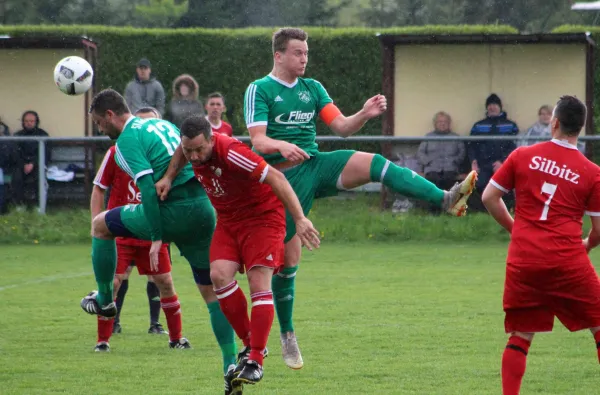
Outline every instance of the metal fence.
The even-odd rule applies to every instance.
[[[356,143],[376,143],[389,148],[401,144],[414,144],[426,141],[461,141],[465,142],[476,141],[513,141],[517,143],[521,141],[548,141],[549,137],[503,136],[411,136],[407,137],[385,136],[358,136],[346,138],[335,136],[316,136],[317,143],[330,143],[334,145],[344,145]],[[67,143],[82,143],[86,148],[86,155],[88,155],[87,150],[91,150],[92,159],[100,146],[105,147],[111,143],[110,139],[104,136],[92,137],[23,137],[8,136],[0,138],[0,142],[11,142],[34,141],[38,142],[38,212],[45,215],[47,198],[46,179],[46,169],[45,165],[46,159],[46,146],[49,143],[56,147]],[[581,136],[578,141],[589,142],[600,141],[600,135],[596,136]],[[234,136],[245,143],[250,143],[250,136]],[[587,147],[587,153],[592,152],[591,147]]]

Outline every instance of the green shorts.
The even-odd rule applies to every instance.
[[[163,233],[163,242],[173,242],[178,248],[182,256],[194,267],[202,269],[210,269],[209,253],[212,236],[216,222],[215,211],[200,184],[194,180],[194,182],[188,183],[175,189],[171,192],[167,201],[159,203]],[[141,204],[123,206],[119,215],[123,225],[137,238],[150,240],[149,226]]]
[[[319,152],[308,160],[297,166],[282,170],[284,174],[294,190],[302,206],[305,215],[308,215],[312,207],[314,199],[338,195],[339,190],[337,184],[339,178],[350,158],[356,151],[350,150],[339,150],[331,152]],[[296,231],[295,224],[289,212],[286,212],[286,235],[285,242],[287,242],[295,235]]]

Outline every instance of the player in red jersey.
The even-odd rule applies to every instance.
[[[552,331],[555,316],[571,331],[590,329],[595,339],[600,362],[600,280],[586,253],[600,243],[600,169],[577,150],[577,137],[585,123],[586,115],[585,105],[575,97],[563,95],[556,105],[551,122],[552,141],[519,148],[512,153],[493,177],[484,192],[482,200],[490,213],[511,235],[508,252],[503,305],[505,313],[505,331],[510,336],[502,357],[502,386],[504,395],[518,395],[525,371],[527,353],[535,333]],[[514,221],[502,200],[503,195],[514,189],[516,198],[516,210]],[[591,217],[592,227],[589,238],[582,241],[582,218],[585,213]]]
[[[226,111],[225,100],[223,95],[219,92],[215,92],[208,95],[207,101],[205,107],[207,114],[207,118],[211,125],[213,132],[224,134],[228,136],[233,136],[233,131],[232,126],[228,123],[222,120],[222,114]]]
[[[181,316],[179,302],[173,286],[171,275],[171,263],[167,244],[163,245],[159,253],[159,259],[158,268],[153,270],[150,265],[149,253],[151,241],[129,238],[117,238],[117,265],[114,282],[115,297],[119,292],[121,286],[128,277],[131,270],[131,263],[135,264],[140,275],[148,275],[149,284],[154,282],[158,289],[160,301],[159,305],[165,313],[170,334],[170,343],[184,344],[188,346],[176,348],[189,348],[189,343],[181,334]],[[108,209],[129,204],[140,204],[141,200],[140,192],[130,177],[118,167],[114,158],[115,150],[114,145],[107,152],[95,178],[91,201],[91,207],[92,219],[98,214],[104,210],[105,192],[110,187],[110,195],[108,203]],[[108,319],[104,317],[98,316],[98,338],[95,351],[100,352],[106,352],[110,350],[109,341],[114,328],[115,319]],[[154,313],[148,333],[167,333],[158,322],[158,314]],[[150,108],[137,110],[136,116],[143,118],[154,118],[159,117],[155,110]],[[151,317],[153,307],[151,303]]]
[[[231,394],[241,393],[243,383],[254,384],[261,380],[263,373],[262,363],[274,315],[273,298],[271,290],[271,278],[283,264],[284,241],[286,230],[284,204],[294,219],[298,234],[304,245],[311,249],[319,246],[319,237],[311,222],[304,216],[299,200],[283,174],[270,166],[259,156],[239,140],[217,133],[212,133],[210,124],[205,118],[196,116],[184,120],[181,129],[181,143],[165,176],[167,184],[188,159],[192,164],[195,174],[205,189],[217,213],[217,223],[210,249],[211,277],[221,309],[246,347],[238,355],[238,366],[226,376],[232,382]],[[249,318],[246,297],[234,278],[237,271],[247,273],[251,295],[252,309]],[[165,190],[159,190],[161,197],[166,197]]]

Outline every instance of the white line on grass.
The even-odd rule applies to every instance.
[[[47,282],[51,282],[56,280],[77,278],[94,274],[91,272],[84,272],[82,273],[69,274],[65,275],[63,274],[43,277],[22,283],[3,286],[0,287],[0,292],[6,290],[31,285]]]

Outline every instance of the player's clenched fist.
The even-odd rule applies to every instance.
[[[363,111],[369,118],[373,118],[380,115],[387,110],[387,100],[384,95],[379,94],[372,97],[366,101],[363,107]]]
[[[296,233],[301,240],[302,244],[312,251],[314,248],[318,248],[320,244],[319,232],[315,229],[312,223],[308,218],[304,217],[296,221]]]

